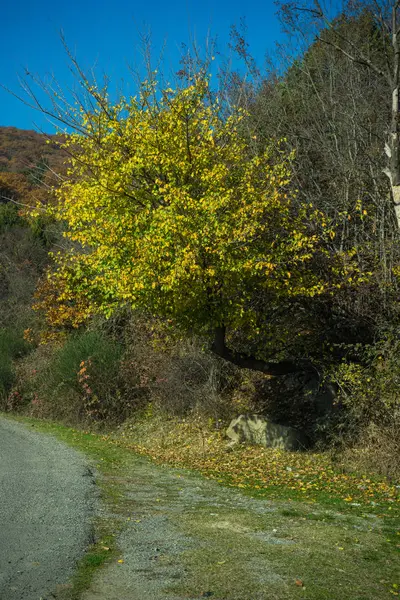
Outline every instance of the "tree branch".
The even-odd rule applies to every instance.
[[[305,359],[297,361],[291,360],[285,360],[278,362],[271,362],[260,359],[232,351],[225,344],[226,328],[223,326],[215,328],[215,337],[211,349],[213,353],[239,367],[261,372],[276,377],[293,373],[304,372],[314,372],[315,369],[310,361]]]
[[[31,209],[36,210],[40,210],[44,212],[46,209],[43,208],[38,206],[32,206],[28,205],[25,203],[16,201],[16,200],[7,196],[1,195],[0,196],[0,200],[4,200],[8,202],[12,203],[18,206],[22,206],[22,207]]]
[[[343,49],[340,45],[335,43],[332,41],[317,36],[317,40],[322,42],[333,47],[338,51],[348,58],[353,62],[364,65],[368,67],[378,75],[386,79],[390,85],[392,81],[388,74],[387,74],[378,67],[369,59],[362,53],[357,49],[359,55],[358,57],[350,53]],[[339,35],[337,32],[334,33],[343,39],[353,47],[354,45],[353,43]]]

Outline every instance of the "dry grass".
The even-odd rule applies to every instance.
[[[349,470],[343,465],[333,462],[327,453],[312,453],[288,452],[256,446],[240,445],[232,449],[227,446],[223,429],[215,429],[211,422],[195,416],[187,419],[167,419],[161,416],[148,413],[140,420],[126,423],[113,438],[116,443],[120,443],[140,453],[151,457],[157,461],[198,470],[205,475],[241,488],[248,488],[269,491],[286,489],[287,494],[311,499],[323,494],[332,499],[343,500],[348,503],[371,505],[382,503],[388,506],[397,506],[400,499],[399,488],[395,482],[383,477],[368,476]]]
[[[360,472],[370,472],[384,476],[393,481],[400,480],[400,439],[399,434],[400,428],[400,424],[394,419],[391,425],[381,426],[371,423],[362,433],[356,446],[350,446],[342,450],[338,455],[338,459],[346,468]]]

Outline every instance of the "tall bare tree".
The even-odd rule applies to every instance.
[[[399,98],[400,74],[400,0],[361,0],[357,2],[348,1],[344,8],[341,17],[350,22],[361,15],[366,15],[371,18],[376,31],[376,38],[372,44],[367,45],[361,41],[357,43],[342,29],[337,27],[337,19],[330,18],[328,10],[321,4],[320,0],[313,0],[308,4],[301,6],[291,3],[283,4],[282,8],[286,21],[294,23],[299,14],[307,14],[312,20],[318,41],[329,45],[348,59],[353,62],[366,67],[382,80],[389,91],[391,102],[391,114],[385,134],[384,147],[387,158],[387,163],[383,171],[389,179],[393,204],[398,227],[400,230],[400,121]]]

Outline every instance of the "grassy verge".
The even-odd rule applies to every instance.
[[[155,461],[193,469],[226,485],[233,486],[260,497],[294,499],[310,501],[343,507],[376,509],[397,512],[400,507],[400,481],[390,481],[385,478],[344,470],[340,464],[334,464],[327,454],[307,452],[303,453],[289,452],[257,446],[239,445],[229,449],[221,432],[209,430],[206,424],[199,422],[147,418],[125,425],[117,435],[104,436],[107,440],[150,457]]]

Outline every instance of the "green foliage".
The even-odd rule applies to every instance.
[[[94,331],[88,331],[83,333],[74,335],[69,338],[61,349],[56,353],[52,367],[53,384],[57,385],[62,384],[73,388],[80,392],[81,388],[77,375],[81,367],[81,362],[91,361],[90,374],[93,380],[94,391],[100,391],[102,383],[110,383],[116,378],[118,371],[118,362],[121,355],[121,351],[120,347],[105,336],[98,332]]]
[[[29,220],[30,229],[31,229],[34,239],[37,239],[45,248],[50,248],[55,241],[58,233],[57,228],[52,220],[47,216],[43,214],[39,214],[38,216],[33,219]]]
[[[0,353],[3,355],[7,354],[10,358],[14,359],[22,356],[28,351],[29,345],[23,338],[22,332],[13,330],[13,329],[2,328],[0,331]]]
[[[15,378],[14,370],[12,366],[12,362],[8,356],[4,354],[0,354],[0,400],[4,401],[7,395],[11,388]]]
[[[125,414],[122,405],[121,395],[118,388],[119,383],[118,376],[120,365],[121,347],[107,336],[97,331],[87,331],[71,335],[61,347],[49,346],[47,355],[39,348],[26,364],[22,376],[23,394],[31,399],[33,412],[53,417],[61,416],[73,421],[81,421],[120,420]],[[28,380],[29,374],[33,371],[35,375]]]
[[[387,425],[396,418],[400,420],[400,400],[398,392],[400,381],[400,344],[395,332],[387,332],[385,338],[378,341],[373,345],[349,347],[348,350],[353,352],[353,360],[343,360],[342,363],[333,368],[329,376],[338,386],[338,399],[346,408],[361,428],[373,422]],[[358,355],[358,361],[354,360]]]
[[[47,217],[43,213],[32,219],[27,220],[20,216],[18,206],[10,202],[5,203],[0,203],[0,233],[8,232],[9,230],[18,225],[27,228],[29,227],[33,239],[38,241],[39,243],[48,248],[55,242],[55,230],[54,223]]]
[[[7,231],[14,226],[21,223],[21,219],[18,214],[18,209],[16,205],[10,202],[5,203],[0,203],[0,233]]]
[[[347,351],[352,354],[353,360],[344,360],[336,366],[332,366],[327,376],[337,384],[338,391],[335,415],[326,425],[327,438],[335,456],[344,463],[357,470],[367,472],[373,472],[398,478],[400,473],[400,441],[398,433],[400,429],[400,399],[399,395],[400,375],[400,345],[396,330],[386,330],[385,335],[373,345],[348,347]]]
[[[15,379],[15,373],[13,365],[13,360],[22,356],[27,352],[29,346],[22,336],[22,332],[15,332],[13,329],[0,329],[0,399],[4,400],[11,389]]]
[[[46,250],[40,242],[34,238],[28,227],[17,226],[12,227],[7,231],[0,235],[0,328],[15,327],[16,330],[25,329],[32,326],[32,321],[36,319],[31,308],[32,298],[36,283],[48,259]]]

